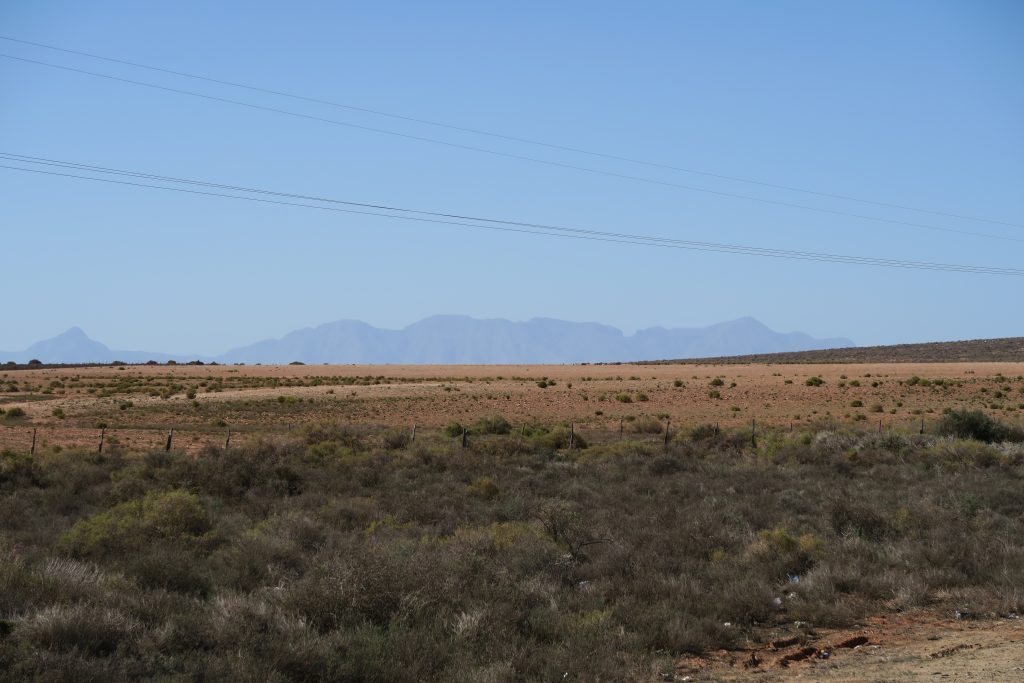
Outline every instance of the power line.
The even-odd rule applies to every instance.
[[[217,96],[161,85],[0,53],[0,57],[22,62],[81,74],[123,83],[264,111],[406,139],[555,167],[576,170],[603,176],[651,184],[724,197],[857,219],[1006,241],[1024,241],[1020,239],[999,235],[878,217],[716,190],[560,162],[490,149],[358,124]]]
[[[815,190],[657,162],[489,131],[478,128],[457,125],[364,107],[247,84],[121,59],[0,35],[0,39],[46,49],[217,84],[383,117],[557,150],[674,171],[828,198],[957,219],[1014,227],[1024,227],[1023,224],[940,211],[902,204],[867,199],[844,194]]]
[[[995,275],[1024,276],[1024,270],[1008,268],[927,262],[788,250],[686,240],[549,225],[439,213],[407,208],[329,199],[316,199],[316,201],[342,203],[416,215],[398,215],[377,211],[312,204],[145,183],[89,176],[40,169],[0,165],[3,169],[136,187],[294,207],[307,208],[351,214],[489,230],[637,245],[799,260],[867,265],[895,268]],[[111,168],[114,173],[143,178],[217,188],[232,187],[235,191],[266,193],[291,197],[305,196],[259,189],[225,185],[190,179],[179,179]],[[0,153],[2,159],[33,163],[30,158]],[[91,167],[97,172],[103,172],[100,167]]]

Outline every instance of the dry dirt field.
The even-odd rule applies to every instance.
[[[673,429],[714,422],[726,427],[756,423],[790,429],[821,421],[881,429],[920,431],[948,408],[982,409],[1007,422],[1018,423],[1024,418],[1024,363],[948,363],[769,365],[379,366],[118,366],[0,371],[0,408],[22,408],[25,417],[0,420],[0,447],[24,448],[31,444],[33,428],[40,445],[83,445],[98,442],[100,427],[107,425],[106,441],[136,448],[164,444],[169,429],[176,430],[175,445],[195,450],[205,443],[223,443],[229,428],[235,439],[284,432],[310,422],[329,420],[356,424],[436,428],[455,422],[467,423],[486,415],[500,414],[514,424],[572,422],[591,439],[615,438],[629,420],[646,416],[669,421]]]

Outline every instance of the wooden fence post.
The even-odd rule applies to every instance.
[[[105,434],[105,427],[101,428],[101,432],[98,449],[97,453],[102,453],[103,449]]]
[[[32,435],[31,451],[31,455],[34,456],[36,452],[36,428],[33,428]]]
[[[922,414],[920,424],[920,433],[922,436],[925,432],[924,427],[924,417]]]
[[[570,434],[568,448],[570,450],[572,450],[574,442],[574,421],[570,426]]]
[[[411,442],[415,442],[416,434],[416,430],[417,428],[415,422],[412,427]]]
[[[670,427],[671,423],[670,419],[667,419],[665,427],[664,446],[667,447],[669,443],[670,435]]]
[[[757,449],[756,438],[756,419],[752,419],[752,425],[751,442],[752,448]]]
[[[462,435],[462,448],[466,448],[467,446],[467,429],[464,425]]]
[[[624,420],[620,418],[619,433],[619,440],[621,440],[623,436]]]
[[[230,443],[231,437],[231,431],[229,427],[227,429],[226,439],[224,449],[225,453],[228,451]]]
[[[172,446],[173,429],[169,429],[169,430],[165,446],[165,451],[170,451]]]

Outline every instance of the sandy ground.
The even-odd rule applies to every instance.
[[[0,407],[21,406],[27,418],[0,421],[0,447],[27,447],[36,428],[39,444],[98,444],[100,424],[108,424],[108,438],[141,448],[163,443],[171,427],[181,432],[179,445],[196,448],[205,443],[223,443],[229,426],[240,439],[256,434],[276,434],[319,420],[402,427],[437,428],[454,421],[469,423],[484,415],[501,414],[514,423],[572,421],[595,436],[617,433],[622,420],[653,415],[680,428],[702,423],[718,423],[723,427],[757,424],[796,429],[809,422],[823,421],[869,428],[915,431],[929,427],[946,408],[984,409],[1004,421],[1019,422],[1024,416],[1024,363],[938,363],[934,364],[789,365],[362,366],[130,366],[0,372]],[[806,386],[807,379],[821,376],[822,386]],[[545,379],[555,383],[542,389],[537,383]],[[190,387],[198,392],[193,400],[185,395]],[[907,383],[916,376],[928,382]],[[297,401],[276,403],[283,396]],[[118,410],[128,400],[131,409]],[[18,392],[8,391],[16,381]]]
[[[815,636],[790,644],[800,632],[782,634],[774,641],[778,646],[767,645],[743,651],[721,652],[703,657],[689,657],[679,661],[675,671],[663,673],[662,680],[685,681],[825,681],[837,683],[946,681],[951,680],[995,682],[1024,681],[1024,623],[1018,618],[975,620],[957,620],[948,615],[918,612],[910,614],[874,618],[855,628],[838,630],[819,630]]]

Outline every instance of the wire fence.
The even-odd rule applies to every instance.
[[[103,427],[89,427],[26,423],[0,427],[0,450],[32,453],[70,449],[108,453],[112,449],[144,452],[163,449],[197,453],[208,447],[229,448],[264,438],[300,436],[304,425],[292,423],[265,426],[207,427],[184,425],[154,425]],[[605,444],[623,440],[668,444],[673,440],[691,433],[697,428],[746,435],[755,448],[758,438],[770,434],[849,429],[868,431],[927,434],[930,426],[921,415],[909,419],[848,422],[832,421],[802,422],[782,422],[756,419],[696,424],[666,420],[642,422],[625,418],[603,422],[599,425],[565,422],[563,428],[568,430],[568,448],[591,444]],[[410,442],[430,436],[444,435],[468,447],[481,434],[470,425],[457,434],[440,427],[379,425],[357,423],[350,426],[371,433],[400,433],[407,429]],[[510,426],[509,435],[528,438],[538,431],[537,422],[525,422]]]

